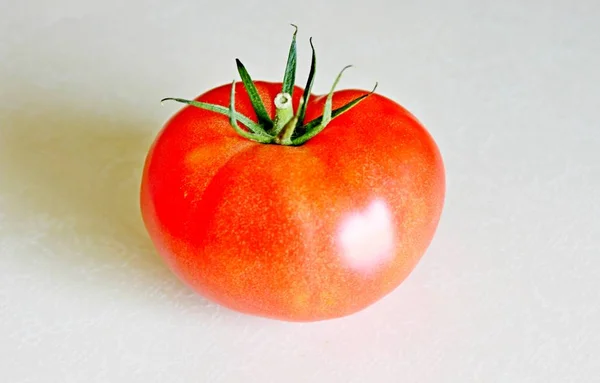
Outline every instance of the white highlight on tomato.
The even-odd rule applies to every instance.
[[[392,259],[394,254],[395,240],[394,226],[391,212],[383,200],[377,199],[370,203],[364,211],[352,213],[341,224],[338,239],[342,252],[342,256],[350,267],[365,272],[370,272],[375,271],[377,267]]]

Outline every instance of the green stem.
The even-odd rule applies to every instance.
[[[292,96],[287,93],[280,93],[275,97],[274,102],[276,109],[274,121],[274,127],[271,133],[274,136],[278,136],[289,122],[294,118],[294,114],[292,100]]]
[[[287,146],[293,145],[292,136],[295,130],[298,119],[298,116],[294,116],[284,127],[280,133],[274,138],[274,143]]]

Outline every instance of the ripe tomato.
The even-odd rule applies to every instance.
[[[198,293],[225,306],[245,313],[291,321],[312,321],[345,316],[369,306],[396,288],[411,272],[427,248],[435,232],[442,209],[445,190],[444,168],[438,148],[424,127],[404,108],[386,97],[373,93],[333,120],[317,135],[300,145],[255,142],[236,133],[226,116],[190,105],[186,106],[168,121],[150,149],[144,170],[141,188],[141,210],[151,239],[172,270]],[[253,85],[268,117],[278,119],[273,102],[286,84],[257,81]],[[246,86],[237,83],[233,89],[238,96],[234,104],[237,113],[259,119]],[[195,101],[228,107],[233,85],[223,85],[201,95]],[[305,121],[314,121],[322,115],[328,96],[307,96]],[[363,90],[345,90],[331,93],[333,110],[366,94]],[[299,106],[304,89],[293,87],[291,105]]]

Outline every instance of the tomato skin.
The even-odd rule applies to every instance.
[[[227,117],[187,105],[167,123],[155,141],[147,157],[141,185],[141,210],[147,229],[159,253],[182,280],[202,295],[229,308],[250,314],[290,321],[315,321],[345,316],[364,309],[395,289],[411,272],[429,245],[438,224],[444,202],[445,178],[442,158],[432,137],[414,117],[398,104],[378,94],[373,94],[356,106],[330,122],[323,132],[299,147],[259,144],[240,137],[231,127]],[[274,117],[273,100],[282,87],[280,83],[255,82],[269,114]],[[224,85],[200,96],[195,100],[228,106],[231,85]],[[242,84],[236,84],[236,110],[247,116],[256,117]],[[321,116],[326,96],[312,96],[309,101],[305,122]],[[365,93],[357,90],[336,91],[333,100],[334,109]],[[293,99],[296,107],[303,89],[295,88]]]

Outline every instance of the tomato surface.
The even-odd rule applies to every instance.
[[[236,134],[226,116],[187,105],[168,121],[153,144],[147,157],[141,187],[141,206],[144,222],[159,253],[181,280],[202,295],[229,308],[250,314],[290,321],[314,321],[345,316],[366,308],[396,288],[411,272],[431,242],[442,211],[445,191],[444,167],[438,148],[429,133],[409,112],[392,100],[374,93],[355,107],[331,121],[323,131],[301,146],[288,146],[253,142]],[[268,113],[275,116],[273,101],[283,84],[256,81],[255,85]],[[199,96],[196,100],[228,107],[231,85],[224,85]],[[256,117],[244,86],[237,83],[235,107],[243,115]],[[306,122],[322,115],[325,96],[312,96],[307,106]],[[341,106],[365,92],[356,90],[341,90],[333,94],[333,107]],[[294,106],[298,105],[303,89],[295,87],[292,97]]]

